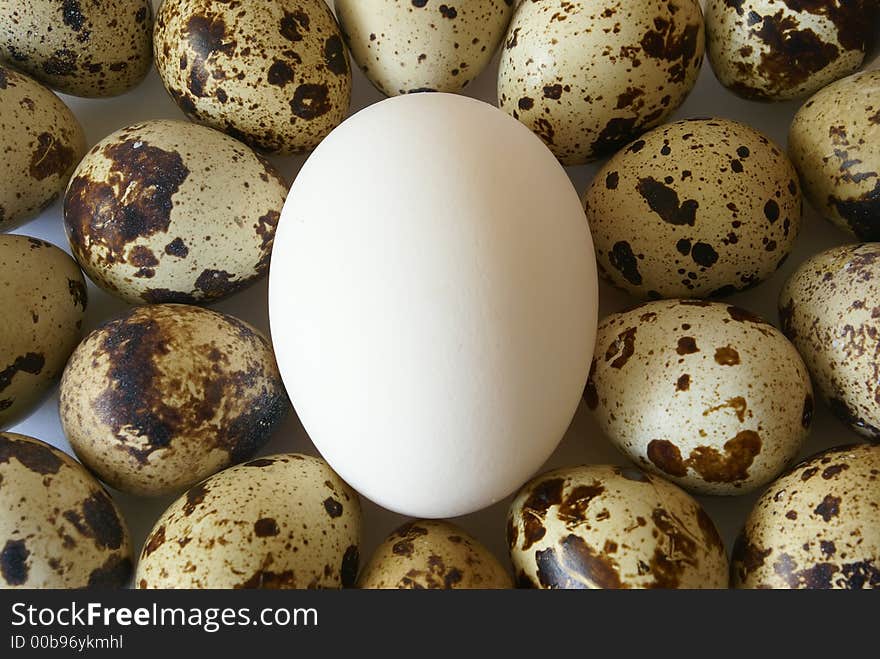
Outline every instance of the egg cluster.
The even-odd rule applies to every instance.
[[[880,70],[860,70],[873,54],[880,12],[872,0],[467,0],[265,0],[64,1],[0,2],[0,410],[0,510],[0,588],[364,588],[369,589],[880,588],[880,267],[880,176]],[[746,124],[723,116],[671,120],[696,86],[706,55],[720,85],[748,101],[798,101],[786,147]],[[58,93],[94,99],[123,96],[155,70],[177,109],[177,119],[142,116],[92,137]],[[620,452],[620,462],[543,469],[577,413]],[[268,277],[272,337],[233,315],[209,308]],[[262,455],[292,407],[323,457],[291,451]],[[408,518],[362,562],[364,530],[371,518],[360,496]],[[799,251],[805,203],[839,229],[833,247],[815,255]],[[11,230],[38,217],[59,199],[69,250]],[[138,551],[121,510],[150,497],[170,498]],[[56,391],[60,427],[51,444],[14,431]],[[743,494],[756,502],[730,548],[709,513]],[[725,298],[777,281],[779,323]],[[839,422],[833,444],[806,456],[813,418],[827,409]],[[351,117],[353,62],[384,100]],[[456,95],[497,65],[497,107]],[[507,513],[484,530],[446,520],[506,501]],[[563,168],[600,160],[580,196]],[[599,317],[599,294],[633,297],[634,305]],[[311,153],[290,187],[284,156]],[[119,312],[96,316],[88,299],[117,300]],[[503,542],[505,523],[509,563],[498,561],[488,538]],[[800,261],[784,283],[776,274],[794,253]],[[63,433],[78,461],[53,445]]]

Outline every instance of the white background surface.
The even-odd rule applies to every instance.
[[[86,130],[89,147],[112,132],[138,120],[165,118],[186,118],[167,95],[154,69],[137,89],[115,99],[87,100],[63,96]],[[707,60],[696,89],[674,117],[716,116],[734,119],[750,124],[784,146],[789,125],[800,101],[771,105],[743,101],[718,85]],[[728,300],[758,313],[777,325],[776,298],[786,278],[808,257],[826,248],[854,240],[819,217],[806,205],[803,230],[786,265],[768,281],[749,292],[731,296]],[[582,403],[561,445],[542,470],[585,463],[627,464],[625,459],[605,439]],[[455,520],[481,540],[507,565],[505,522],[508,499],[486,510]],[[758,494],[729,498],[699,497],[719,528],[729,549]],[[137,552],[157,518],[174,497],[146,500],[113,491],[128,522]],[[72,453],[59,425],[57,389],[30,417],[9,430],[44,440]],[[229,299],[216,304],[211,308],[240,317],[268,333],[267,284],[265,280]],[[832,416],[825,406],[817,403],[812,433],[801,455],[807,455],[831,446],[859,441],[858,437]],[[383,538],[406,519],[381,509],[364,499],[364,536],[361,548],[362,565]],[[317,453],[292,411],[260,454],[287,452]],[[14,232],[42,238],[70,251],[63,231],[60,200],[37,218]],[[89,281],[89,302],[85,328],[86,332],[127,308],[124,303],[99,290]],[[352,112],[383,99],[352,62],[354,77]],[[497,56],[492,66],[467,88],[466,94],[494,104]],[[600,318],[634,303],[632,299],[602,283]],[[567,169],[579,194],[583,193],[599,164]],[[305,158],[271,158],[291,182]],[[869,68],[877,68],[880,62],[878,57]],[[157,8],[160,0],[152,0]]]

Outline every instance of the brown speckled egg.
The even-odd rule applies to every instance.
[[[358,587],[366,589],[507,589],[513,586],[510,576],[494,555],[477,540],[452,523],[440,520],[420,520],[407,523],[396,530],[381,544],[365,567],[358,581]]]
[[[75,350],[62,376],[59,411],[64,431],[78,457],[105,482],[122,491],[145,496],[175,494],[223,468],[251,457],[267,440],[287,408],[287,400],[269,342],[252,327],[234,317],[187,305],[156,305],[134,308],[90,333]]]
[[[238,291],[266,274],[276,229],[288,187],[276,170],[247,146],[215,130],[186,122],[161,120],[135,124],[110,135],[91,150],[76,169],[65,196],[64,211],[65,226],[73,254],[93,281],[109,292],[131,303],[193,303],[213,301]]]
[[[403,0],[335,0],[335,10],[353,57],[370,81],[387,96],[426,91],[456,92],[461,90],[488,66],[503,36],[512,15],[512,0],[471,0],[447,3]]]
[[[813,397],[808,372],[796,350],[776,328],[750,312],[734,306],[698,300],[669,300],[647,303],[624,312],[611,315],[600,323],[594,358],[584,396],[597,421],[612,443],[636,463],[696,493],[731,495],[750,491],[769,483],[795,458],[808,434],[812,421]]]
[[[880,450],[880,446],[859,445],[836,448],[820,453],[802,462],[770,486],[754,507],[734,548],[732,562],[732,584],[738,588],[815,589],[880,589]]]
[[[12,433],[0,433],[0,514],[0,588],[49,588],[64,589],[87,588],[116,588],[126,586],[132,574],[132,550],[126,524],[115,504],[97,480],[77,462],[61,451],[39,440]]]
[[[561,469],[543,474],[525,485],[513,500],[508,515],[508,544],[518,584],[522,587],[549,589],[581,589],[664,588],[703,589],[726,588],[728,583],[728,562],[722,540],[713,522],[697,501],[672,483],[635,469],[610,466],[583,466]]]
[[[150,0],[29,0],[25,2],[0,2],[0,58],[64,93],[85,97],[108,97],[122,94],[135,86],[146,76],[152,64],[152,10]]]
[[[807,197],[817,212],[862,240],[880,240],[880,69],[855,75],[832,84],[815,95],[796,114],[789,133],[789,152],[798,171]]]
[[[158,71],[168,91],[183,111],[194,120],[219,129],[264,151],[280,154],[298,153],[313,149],[348,114],[351,92],[351,75],[348,53],[334,16],[323,0],[263,0],[259,2],[217,2],[213,0],[165,0],[157,15],[154,46]]]
[[[26,236],[0,234],[0,428],[8,427],[33,410],[60,377],[68,358],[80,340],[80,331],[87,304],[86,287],[82,272],[70,256],[50,243]]]
[[[73,170],[86,151],[85,135],[75,116],[57,96],[37,82],[0,64],[0,182],[0,231],[5,231],[34,216],[49,206],[64,189]]]
[[[193,487],[168,508],[156,524],[143,547],[135,581],[137,588],[228,589],[302,589],[350,587],[357,576],[361,520],[360,503],[356,493],[338,477],[322,459],[296,454],[283,454],[253,460],[219,473]]]
[[[702,297],[728,294],[751,287],[772,275],[788,255],[801,226],[802,202],[795,169],[780,148],[749,126],[725,119],[703,119],[672,123],[653,130],[615,155],[597,174],[583,199],[595,246],[600,271],[608,281],[641,298]]]
[[[502,52],[498,81],[499,106],[534,131],[565,165],[576,165],[612,152],[663,121],[683,102],[696,83],[704,52],[703,18],[698,0],[642,0],[638,2],[555,0],[519,3],[510,25]]]
[[[722,84],[744,98],[756,100],[781,101],[809,95],[835,80],[856,71],[863,63],[872,38],[876,0],[708,0],[706,8],[706,33],[708,54],[716,76]]]
[[[792,275],[781,292],[779,304],[782,329],[801,353],[820,395],[829,405],[832,411],[855,431],[875,442],[880,442],[880,315],[880,242],[833,248],[809,259]]]

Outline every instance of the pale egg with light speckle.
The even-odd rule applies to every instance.
[[[488,66],[502,39],[512,14],[513,0],[471,0],[445,3],[425,0],[406,1],[394,0],[335,0],[335,10],[353,57],[369,80],[387,96],[426,91],[455,92],[464,88]]]

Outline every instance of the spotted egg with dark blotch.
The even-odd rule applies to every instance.
[[[708,0],[706,7],[706,33],[708,57],[720,83],[744,98],[765,101],[783,101],[812,94],[835,80],[855,72],[863,63],[874,42],[878,9],[877,0]]]
[[[858,445],[830,449],[805,460],[770,485],[753,508],[734,547],[732,559],[732,585],[738,588],[806,589],[880,589],[880,450],[880,446]]]
[[[575,0],[563,2],[521,2],[517,6],[502,47],[498,78],[498,105],[537,134],[564,165],[581,164],[613,152],[647,130],[660,124],[681,105],[696,83],[702,65],[705,45],[702,12],[698,0],[682,0],[672,3],[662,0],[588,2]]]
[[[87,304],[87,291],[82,271],[68,254],[46,241],[22,235],[0,234],[0,357],[0,429],[11,426],[36,409],[59,379],[67,361],[79,341]]]
[[[116,96],[130,90],[144,79],[152,65],[153,14],[151,0],[29,0],[25,2],[0,2],[0,59],[63,93],[92,98]]]
[[[266,0],[259,2],[216,2],[212,0],[165,0],[157,14],[154,45],[157,68],[167,90],[178,105],[191,119],[223,131],[265,152],[284,155],[310,151],[348,115],[352,81],[348,52],[333,14],[323,0]]]
[[[259,458],[221,472],[192,487],[164,512],[145,541],[137,568],[135,584],[138,589],[331,589],[353,586],[358,573],[361,526],[360,503],[357,494],[320,458],[290,453]]]
[[[549,589],[704,589],[727,588],[728,562],[722,539],[712,520],[696,500],[678,487],[660,478],[632,468],[593,465],[560,469],[543,474],[526,484],[515,497],[508,512],[507,537],[511,558],[519,587]]]
[[[0,519],[0,588],[37,589],[121,588],[127,585],[133,571],[132,552],[127,526],[116,505],[98,481],[77,462],[61,451],[37,439],[13,433],[0,433],[0,506],[4,512]]]
[[[35,80],[0,63],[0,151],[3,155],[0,166],[0,231],[9,230],[32,218],[50,206],[64,189],[72,172],[86,150],[86,142],[83,130],[74,114],[56,95]]]
[[[358,578],[358,587],[365,589],[423,589],[438,590],[461,589],[507,589],[513,586],[511,577],[495,556],[475,538],[451,522],[440,520],[416,520],[404,524],[389,535],[376,550]]]
[[[640,298],[706,297],[727,295],[749,288],[770,277],[787,259],[801,228],[802,199],[796,171],[783,150],[760,132],[735,121],[720,118],[682,121],[656,128],[620,151],[600,169],[584,196],[585,211],[593,235],[600,274],[613,284]]]
[[[74,351],[63,374],[60,395],[60,424],[78,457],[104,481],[119,490],[142,496],[176,494],[223,468],[250,458],[266,443],[289,406],[269,341],[251,326],[231,316],[193,306],[168,304],[137,307],[93,330]]]
[[[289,187],[275,168],[245,145],[216,130],[182,121],[158,120],[128,126],[108,136],[89,151],[74,173],[64,198],[64,221],[72,252],[90,278],[103,289],[131,303],[207,303],[231,295],[267,274],[275,232]]]
[[[861,240],[880,241],[880,71],[875,70],[854,75],[834,83],[818,92],[801,107],[791,125],[789,136],[789,153],[800,175],[806,196],[819,213]]]
[[[880,442],[880,385],[877,375],[880,370],[880,242],[837,247],[811,257],[794,272],[782,289],[779,300],[779,309],[782,329],[800,352],[811,374],[817,390],[834,414],[859,434],[874,442]]]
[[[335,0],[335,10],[353,58],[376,88],[388,96],[427,91],[459,92],[488,67],[502,39],[513,12],[513,0],[471,0],[447,3],[392,0]]]
[[[814,406],[813,393],[808,371],[794,346],[776,328],[744,308],[700,300],[653,301],[607,317],[599,325],[595,353],[584,395],[585,403],[610,441],[635,463],[697,494],[735,495],[752,491],[769,483],[797,456],[810,431]]]

